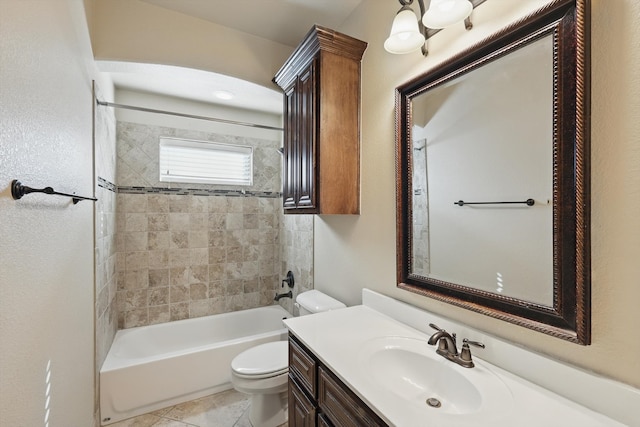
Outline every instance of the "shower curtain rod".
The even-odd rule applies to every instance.
[[[283,131],[285,129],[282,128],[264,125],[252,123],[235,121],[217,118],[189,114],[169,111],[134,106],[101,101],[96,99],[97,105],[103,106],[126,109],[151,113],[171,115],[188,118],[211,121],[234,125],[253,127],[271,130]]]

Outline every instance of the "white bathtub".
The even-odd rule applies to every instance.
[[[103,425],[201,397],[231,388],[230,379],[230,363],[235,356],[246,349],[262,343],[287,339],[287,331],[282,322],[283,318],[292,316],[286,310],[277,305],[123,330],[118,331],[100,372],[100,411]]]

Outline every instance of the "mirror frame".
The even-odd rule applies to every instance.
[[[397,287],[576,343],[590,345],[590,110],[590,31],[589,0],[556,0],[455,56],[426,73],[396,88],[396,166]],[[511,52],[524,45],[547,35],[553,35],[553,70],[554,76],[553,105],[553,175],[553,306],[546,306],[412,273],[412,193],[411,189],[412,163],[412,98],[484,65]]]

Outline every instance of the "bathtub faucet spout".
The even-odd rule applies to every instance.
[[[291,298],[293,297],[291,289],[289,292],[278,294],[276,293],[274,300],[277,301],[278,301],[282,298]]]

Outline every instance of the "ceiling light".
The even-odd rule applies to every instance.
[[[229,100],[234,98],[236,96],[231,92],[223,90],[219,90],[214,92],[214,96],[219,99],[225,100]]]

